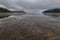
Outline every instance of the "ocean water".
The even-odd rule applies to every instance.
[[[39,9],[37,10],[25,10],[26,12],[31,13],[41,13],[46,10],[48,9]]]

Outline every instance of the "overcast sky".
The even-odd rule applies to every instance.
[[[14,9],[45,9],[56,8],[60,8],[60,0],[0,0],[0,6],[5,6],[11,9],[13,8]]]

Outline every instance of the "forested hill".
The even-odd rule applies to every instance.
[[[21,10],[17,11],[12,11],[6,8],[0,7],[0,13],[27,13],[24,11],[19,11]]]
[[[0,7],[0,13],[11,13],[13,11],[11,11],[6,8],[4,8]]]
[[[55,8],[53,9],[47,10],[42,13],[60,13],[60,9],[59,8]]]

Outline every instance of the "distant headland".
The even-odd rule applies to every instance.
[[[17,11],[12,11],[6,8],[0,7],[0,13],[27,13],[24,11],[19,11],[21,10]]]
[[[0,7],[0,19],[3,18],[8,17],[14,13],[24,13],[25,14],[27,12],[23,11],[19,11],[21,10],[17,11],[12,11],[6,8]]]
[[[59,8],[53,8],[55,9],[50,9],[48,10],[42,12],[44,13],[60,13],[60,9]]]

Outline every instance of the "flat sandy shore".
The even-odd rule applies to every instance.
[[[13,15],[7,18],[1,19],[0,20],[0,40],[60,40],[60,20],[54,17],[48,16],[38,13],[28,13],[30,14],[18,15]]]

